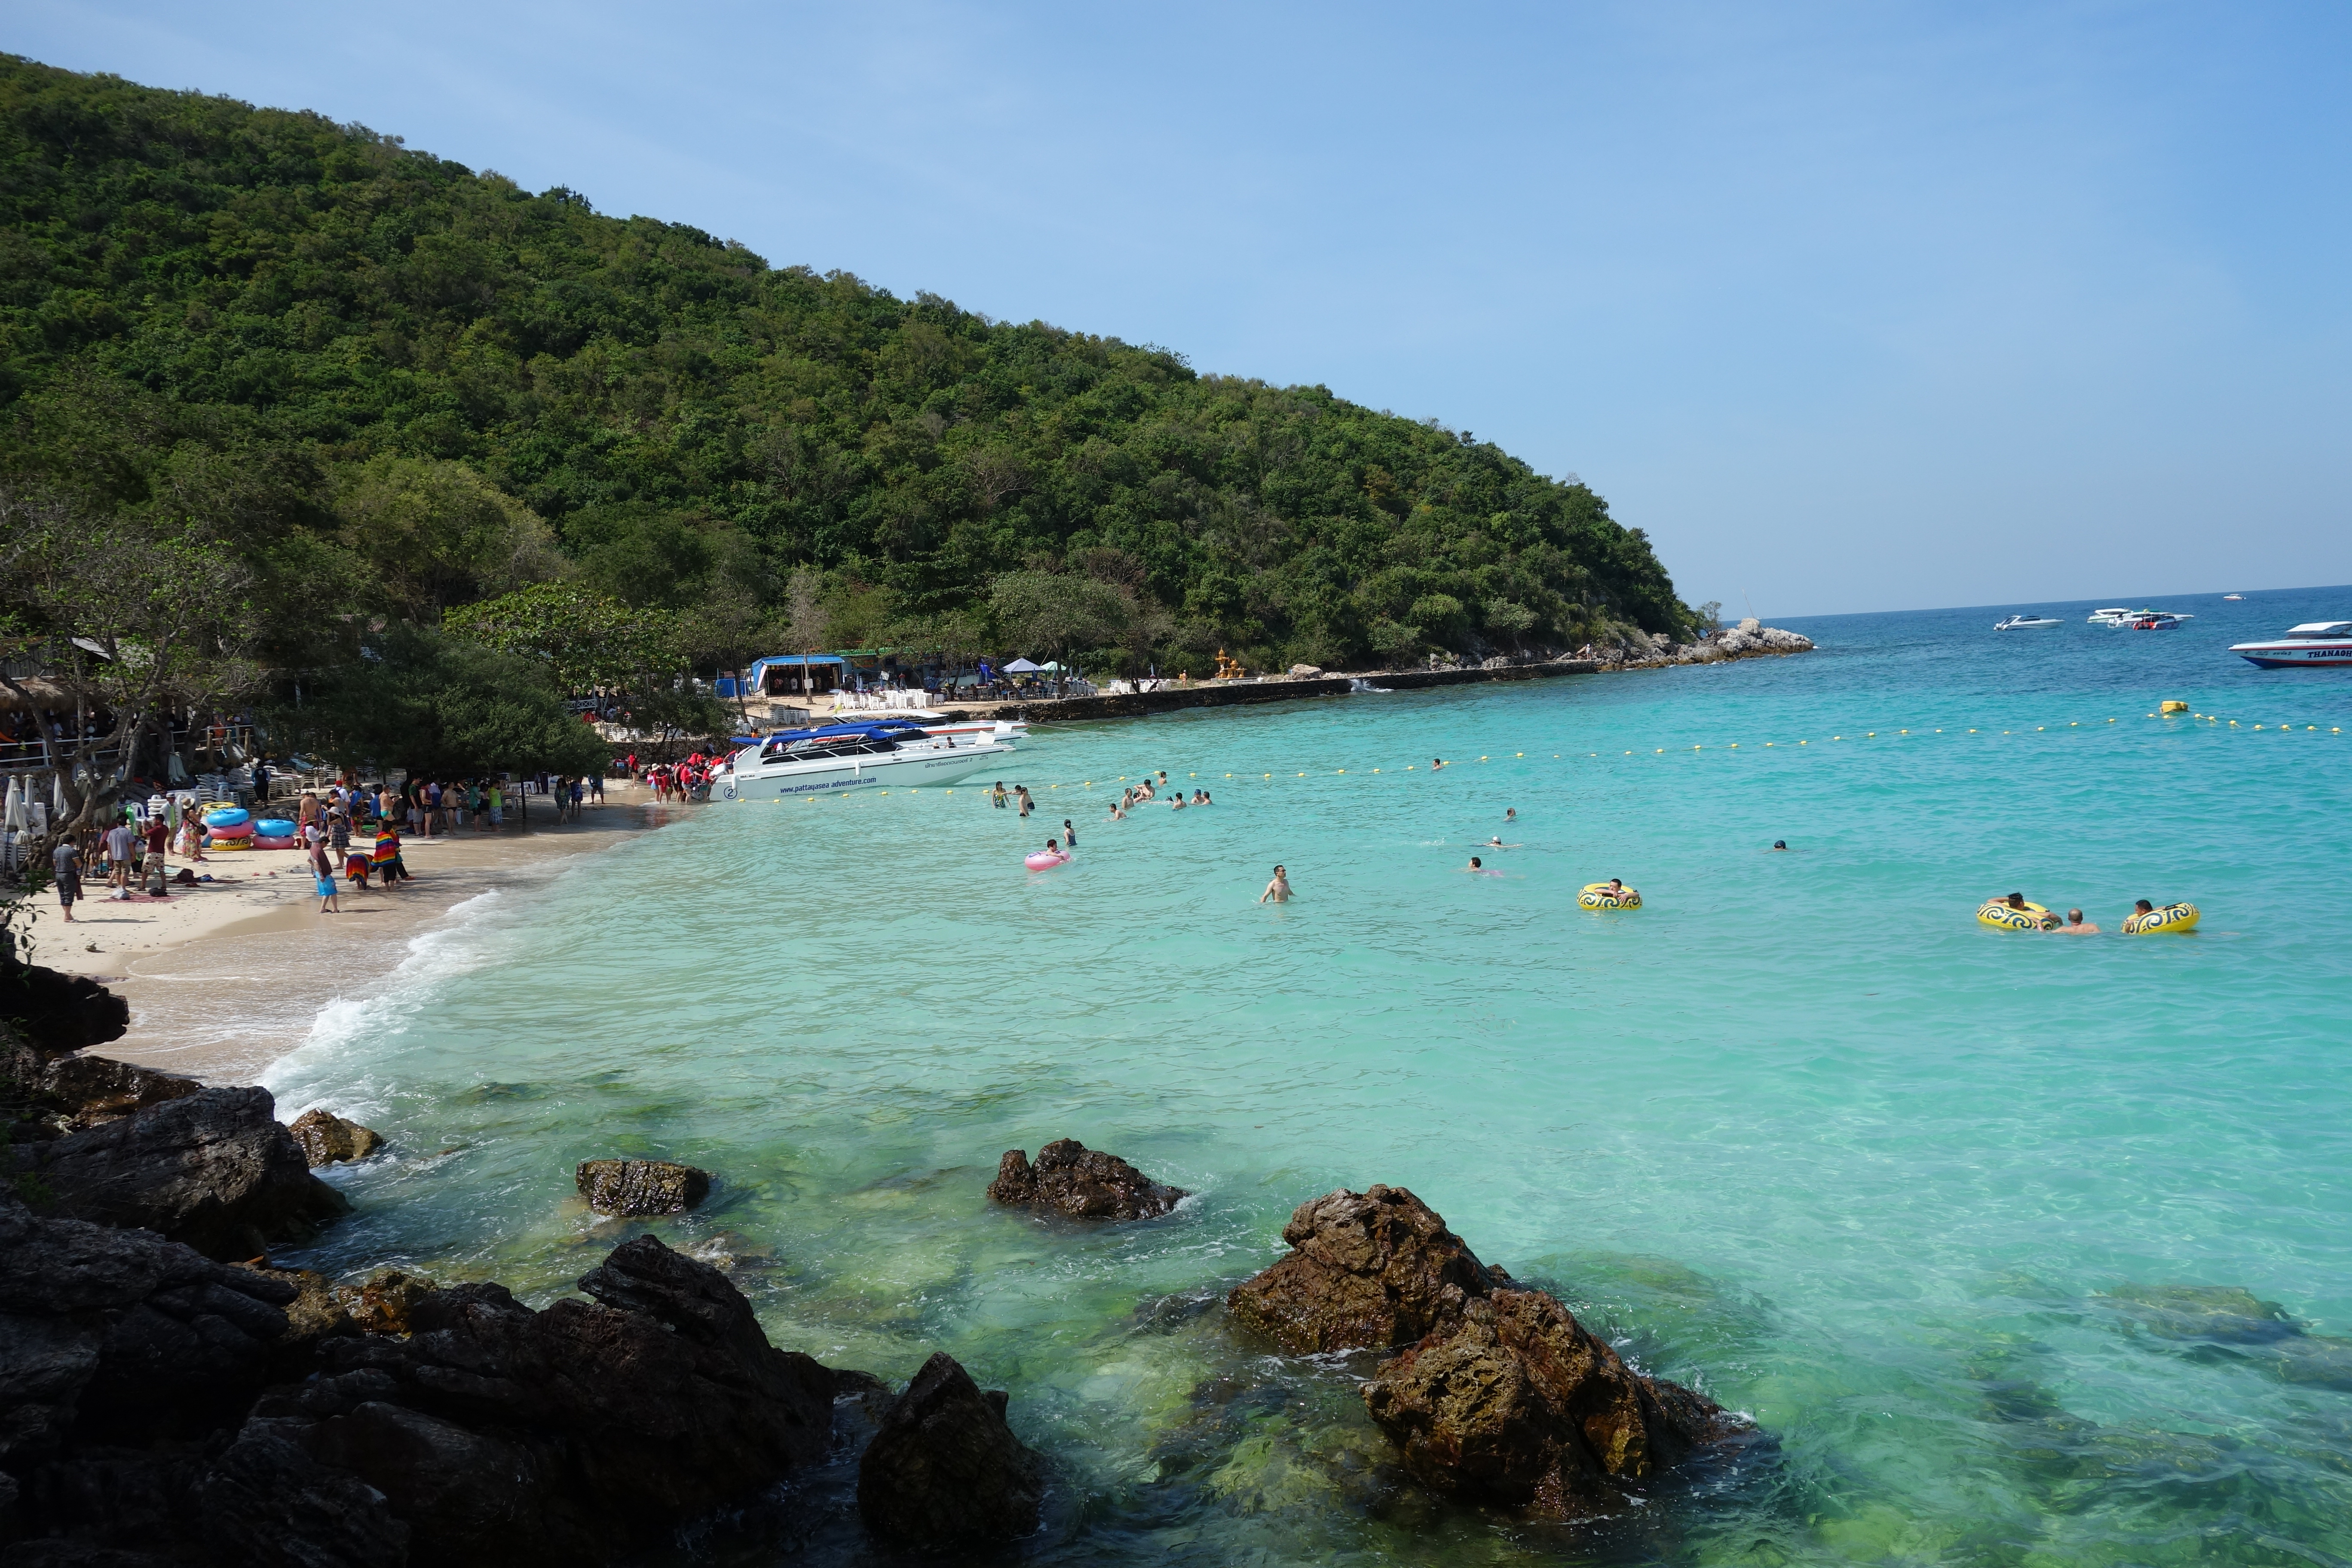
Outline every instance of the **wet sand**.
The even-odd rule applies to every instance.
[[[212,856],[198,868],[226,879],[159,903],[111,901],[91,884],[71,926],[58,921],[53,900],[36,929],[37,963],[100,978],[131,1004],[131,1030],[102,1054],[213,1082],[253,1082],[268,1064],[301,1043],[320,1009],[336,999],[364,992],[408,956],[410,942],[461,903],[496,889],[510,891],[543,883],[589,856],[696,808],[654,805],[641,791],[610,786],[608,805],[588,808],[577,824],[541,823],[493,835],[467,831],[404,841],[404,858],[415,878],[394,889],[340,894],[341,913],[323,913],[300,851],[254,851]]]

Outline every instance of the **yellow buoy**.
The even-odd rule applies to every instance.
[[[1643,907],[1638,890],[1622,887],[1612,891],[1606,882],[1587,884],[1580,893],[1578,901],[1581,907],[1591,910],[1637,910]]]
[[[2061,923],[2059,917],[2042,906],[2027,901],[2021,909],[2011,906],[2005,900],[1996,899],[1986,902],[1976,914],[1979,922],[1994,928],[2025,931],[2032,930],[2053,930]]]
[[[2120,929],[2126,935],[2168,931],[2186,932],[2193,930],[2201,917],[2196,906],[2184,902],[2176,902],[2141,914],[2134,914],[2124,921]]]
[[[2189,711],[2189,704],[2182,700],[2166,700],[2160,702],[2160,713],[2168,714]]]

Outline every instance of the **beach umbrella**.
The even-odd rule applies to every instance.
[[[1039,672],[1042,667],[1024,658],[1018,658],[1003,666],[1004,672],[1012,674]]]
[[[26,826],[23,797],[18,778],[13,774],[7,784],[4,807],[0,807],[0,827],[9,832],[22,831]]]
[[[64,790],[62,771],[52,772],[53,794],[51,811],[53,820],[61,820],[68,815],[68,807]]]

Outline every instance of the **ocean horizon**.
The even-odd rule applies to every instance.
[[[1817,652],[1725,664],[1040,726],[1003,775],[1038,799],[1031,820],[985,805],[986,784],[700,810],[530,888],[483,895],[416,939],[391,977],[320,1010],[266,1078],[285,1119],[320,1104],[384,1131],[389,1155],[328,1173],[356,1211],[287,1261],[340,1276],[394,1263],[444,1279],[498,1279],[541,1304],[640,1229],[728,1269],[777,1344],[900,1382],[940,1349],[1009,1395],[1012,1426],[1055,1466],[1046,1530],[1017,1552],[1034,1563],[2306,1563],[2352,1559],[2352,1101],[2343,1071],[2352,964],[2340,934],[2352,686],[2333,671],[2260,671],[2226,650],[2307,619],[2352,617],[2352,588],[2154,596],[2197,619],[2161,634],[2085,626],[2094,600],[1767,619],[1815,637]],[[1282,1356],[1225,1319],[1223,1293],[1274,1259],[1298,1203],[1380,1182],[1411,1188],[1483,1258],[1555,1292],[1643,1370],[1688,1384],[1754,1421],[1761,1441],[1694,1464],[1616,1517],[1549,1526],[1433,1500],[1397,1473],[1356,1392],[1369,1359]],[[1043,1222],[985,1201],[999,1154],[1070,1136],[1192,1193],[1165,1218],[1098,1228]],[[599,1220],[573,1194],[573,1166],[605,1154],[684,1159],[716,1173],[711,1199],[673,1221]],[[877,1562],[837,1468],[806,1481],[800,1537],[688,1542],[679,1560]],[[2011,889],[2105,927],[2095,939],[1990,931],[1973,911]],[[1109,802],[1149,769],[1216,804],[1108,821]],[[2115,935],[2137,898],[2202,910],[2189,935]],[[1615,875],[1642,889],[1640,911],[1581,910],[1578,889]],[[1020,863],[1068,817],[1079,829],[1075,863],[1038,874]],[[1254,901],[1278,860],[1298,892],[1286,907]],[[1996,616],[2062,613],[2057,627],[1995,635]]]

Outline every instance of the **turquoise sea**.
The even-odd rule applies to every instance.
[[[2198,616],[2177,633],[2108,631],[2058,605],[2059,627],[1994,636],[2012,606],[1794,621],[1822,649],[1783,659],[1041,729],[1007,774],[1045,807],[1026,825],[971,788],[698,811],[528,892],[485,894],[425,936],[382,989],[337,1000],[268,1078],[285,1116],[324,1103],[384,1131],[396,1154],[338,1176],[359,1210],[301,1260],[338,1274],[394,1260],[552,1300],[630,1227],[588,1215],[572,1192],[575,1161],[616,1152],[682,1157],[719,1174],[712,1202],[658,1234],[732,1270],[777,1342],[901,1380],[940,1347],[1011,1396],[1013,1426],[1058,1467],[1050,1526],[1015,1556],[1047,1563],[2338,1563],[2352,1562],[2352,672],[2258,672],[2225,645],[2352,609],[2349,589],[2158,601]],[[1354,1393],[1362,1362],[1278,1357],[1229,1327],[1221,1292],[1277,1255],[1281,1223],[1302,1199],[1379,1182],[1410,1186],[1486,1258],[1554,1289],[1640,1363],[1750,1415],[1771,1440],[1682,1477],[1619,1519],[1546,1527],[1433,1502],[1397,1478]],[[1066,1135],[1197,1193],[1165,1221],[1099,1230],[1043,1223],[983,1201],[999,1153]],[[803,1482],[781,1517],[696,1536],[682,1556],[744,1563],[866,1562],[842,1468]],[[2137,896],[2202,907],[2193,935],[2071,939],[1985,930],[1974,908],[2010,889],[2114,929]],[[1150,768],[1215,795],[1213,808],[1104,820],[1121,784]],[[1578,886],[1614,874],[1642,889],[1638,914],[1580,911]],[[1081,828],[1075,865],[1031,875],[1020,859],[1069,816]],[[1287,908],[1253,902],[1278,860],[1298,889]]]

